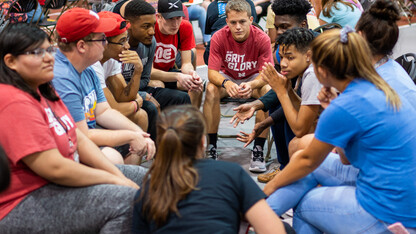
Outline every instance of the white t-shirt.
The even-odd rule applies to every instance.
[[[319,82],[314,72],[313,65],[311,64],[305,71],[303,74],[302,79],[301,94],[302,102],[301,100],[301,105],[320,105],[320,103],[317,97],[322,87],[322,86]]]
[[[106,86],[105,80],[109,77],[117,74],[121,74],[121,63],[113,59],[110,59],[101,65],[101,63],[99,61],[92,65],[93,68],[96,73],[96,74],[100,80],[101,86],[103,89],[107,87]]]

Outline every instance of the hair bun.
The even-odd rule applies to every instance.
[[[389,0],[378,0],[372,4],[369,10],[369,13],[376,18],[389,21],[395,21],[400,20],[400,14],[397,6],[393,1]]]

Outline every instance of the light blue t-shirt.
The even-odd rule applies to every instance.
[[[96,128],[96,121],[95,110],[97,103],[107,102],[101,87],[100,81],[92,67],[88,67],[80,75],[77,71],[66,57],[65,55],[58,50],[55,57],[54,72],[54,78],[52,82],[56,90],[70,112],[76,123],[85,119],[89,128]]]
[[[381,77],[398,93],[404,96],[409,101],[412,106],[416,109],[416,86],[408,74],[403,68],[402,66],[395,61],[390,58],[387,62],[377,68],[376,70]]]
[[[315,134],[315,137],[321,141],[343,148],[350,163],[359,170],[356,186],[356,197],[361,206],[376,218],[388,223],[402,222],[406,227],[416,227],[416,125],[415,117],[416,111],[406,99],[400,96],[402,103],[400,108],[397,112],[386,101],[384,93],[369,82],[362,79],[354,79],[347,87],[321,114]]]
[[[361,15],[361,11],[354,5],[352,5],[354,10],[350,9],[352,8],[348,6],[347,5],[340,2],[336,2],[335,4],[336,8],[332,6],[331,10],[330,17],[328,17],[324,16],[322,10],[318,18],[328,23],[337,23],[344,27],[347,25],[354,29]]]

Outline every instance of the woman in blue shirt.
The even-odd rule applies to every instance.
[[[317,37],[312,43],[312,59],[317,77],[326,88],[333,87],[342,93],[330,104],[320,117],[314,138],[308,147],[294,154],[285,169],[266,185],[264,191],[268,195],[280,188],[293,183],[301,183],[306,180],[299,180],[312,172],[323,162],[335,145],[344,163],[351,163],[353,167],[358,169],[355,182],[341,186],[323,186],[310,190],[297,205],[294,217],[294,228],[299,233],[359,233],[366,232],[379,233],[387,231],[387,226],[400,221],[409,230],[416,228],[416,184],[416,148],[415,123],[412,118],[416,112],[409,101],[396,93],[377,73],[368,54],[371,54],[368,45],[362,37],[347,28],[343,30],[330,30]],[[324,92],[326,98],[321,98],[321,103],[328,105],[332,97],[331,92]],[[278,78],[279,74],[270,74],[274,71],[263,70],[263,74]],[[332,167],[335,179],[337,173],[345,173]]]

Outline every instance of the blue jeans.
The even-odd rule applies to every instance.
[[[313,172],[307,176],[287,186],[280,188],[268,197],[266,201],[276,214],[281,215],[290,209],[296,207],[306,193],[307,193],[319,184],[323,186],[339,186],[346,185],[355,186],[356,179],[358,174],[358,169],[357,169],[350,165],[345,165],[341,163],[338,155],[334,153],[330,153],[318,168]]]
[[[198,20],[199,26],[201,30],[203,37],[203,42],[209,42],[211,38],[211,35],[207,34],[205,34],[206,14],[207,14],[205,9],[202,6],[198,5],[193,5],[188,7],[189,20],[191,21],[194,20]]]
[[[364,210],[358,203],[355,196],[357,174],[359,170],[350,165],[346,165],[342,164],[337,154],[330,153],[324,161],[314,172],[292,184],[279,189],[272,194],[266,200],[272,209],[279,215],[281,215],[291,208],[295,208],[294,225],[296,232],[301,233],[343,233],[379,233],[388,232],[386,224],[378,220]],[[322,187],[316,187],[319,183]]]

